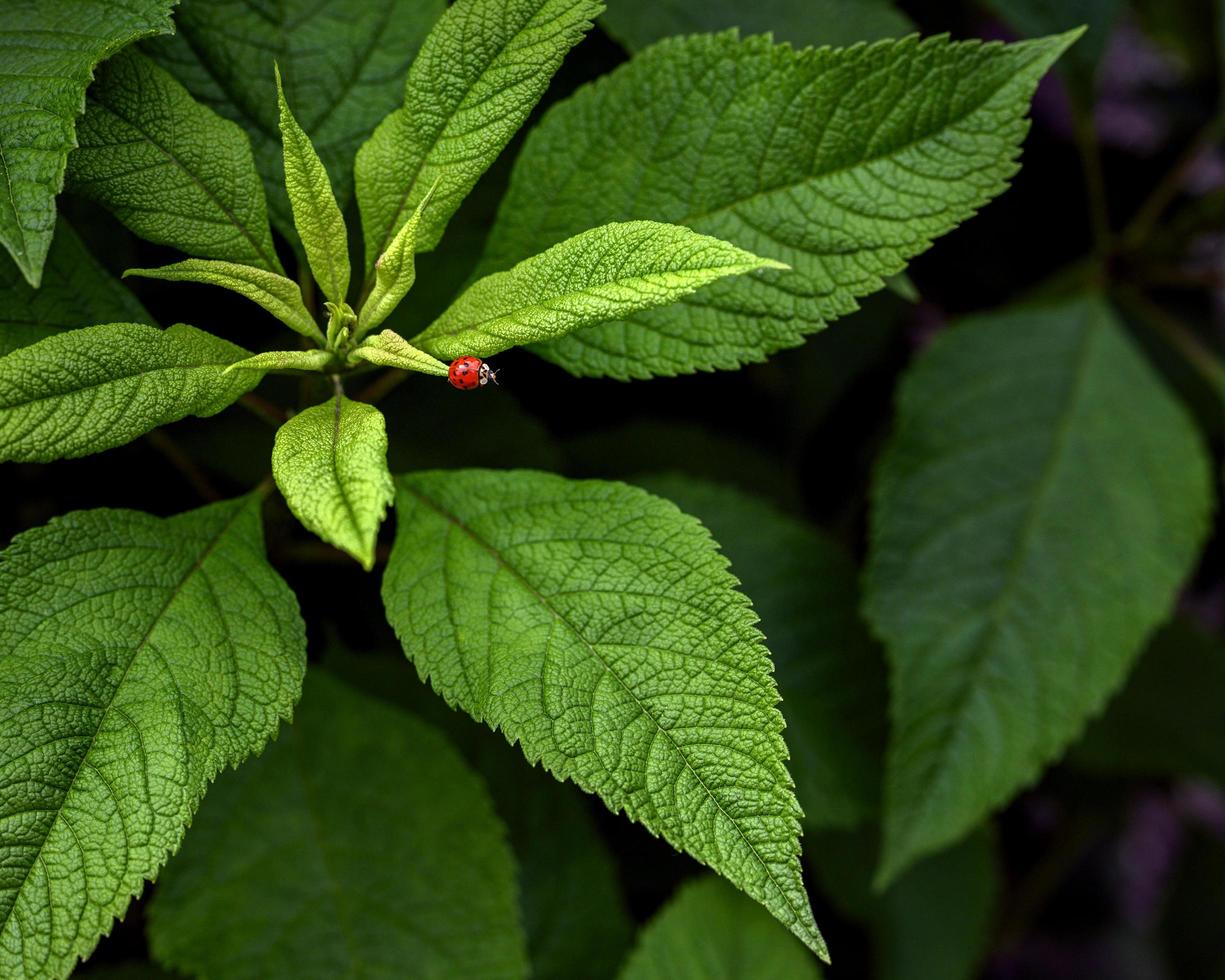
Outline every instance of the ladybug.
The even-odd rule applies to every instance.
[[[474,356],[463,356],[453,360],[448,369],[448,379],[451,385],[462,390],[471,390],[487,384],[492,380],[496,384],[497,373],[493,370],[489,364]]]

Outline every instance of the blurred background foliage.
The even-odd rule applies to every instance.
[[[1225,152],[1222,148],[1225,10],[1212,0],[708,0],[613,0],[612,10],[566,62],[537,113],[663,35],[739,26],[797,44],[844,44],[910,32],[1012,40],[1088,23],[1090,31],[1039,90],[1020,171],[1010,191],[910,266],[916,300],[885,290],[803,346],[741,371],[640,382],[576,379],[522,351],[498,358],[502,388],[462,397],[439,384],[402,384],[386,401],[393,469],[522,466],[637,482],[674,500],[710,525],[760,612],[777,664],[802,804],[808,813],[805,854],[817,915],[835,957],[823,973],[765,913],[602,804],[525,766],[517,752],[427,691],[404,662],[370,582],[353,563],[295,532],[287,514],[269,517],[270,555],[303,601],[314,660],[368,693],[406,706],[445,732],[487,782],[520,864],[522,915],[536,977],[699,977],[1059,978],[1225,978],[1225,562],[1216,531],[1171,623],[1153,640],[1124,689],[1063,761],[964,841],[915,865],[883,893],[874,892],[882,755],[887,723],[884,657],[859,617],[859,570],[865,558],[869,479],[893,423],[895,387],[911,362],[951,320],[1086,281],[1107,288],[1126,315],[1126,328],[1193,413],[1220,466],[1225,380]],[[0,510],[0,539],[72,509],[114,505],[170,514],[243,490],[264,476],[273,431],[237,408],[214,420],[189,420],[101,457],[7,470],[10,506]],[[473,271],[523,136],[488,173],[453,221],[443,247],[419,259],[418,287],[389,326],[409,336],[439,312]],[[221,291],[144,281],[137,294],[158,323],[186,318],[255,349],[274,340],[279,325]],[[110,272],[173,261],[174,253],[139,241],[89,203],[64,197],[66,221]],[[88,977],[161,976],[145,959],[143,903],[136,903],[81,974]],[[306,396],[293,380],[275,379],[287,404]],[[61,230],[55,248],[77,255],[80,245]],[[839,807],[822,806],[822,789],[838,785]],[[694,922],[710,940],[694,945]]]

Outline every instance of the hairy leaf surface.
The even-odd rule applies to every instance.
[[[387,613],[409,657],[444,697],[519,743],[530,760],[575,783],[717,871],[758,901],[820,955],[825,953],[803,888],[799,862],[799,812],[788,771],[771,665],[751,608],[704,528],[667,502],[624,484],[572,480],[530,471],[453,470],[414,474],[397,479],[398,533],[382,587]]]
[[[370,338],[353,351],[353,357],[374,364],[419,372],[441,377],[448,377],[448,365],[412,346],[400,336],[389,330],[385,330]]]
[[[226,366],[249,355],[242,348],[183,323],[164,330],[135,323],[112,323],[57,334],[0,358],[0,460],[43,461],[81,456],[118,446],[159,426],[192,415],[204,417],[218,413],[258,383],[260,375],[249,371],[224,375]]]
[[[751,4],[740,0],[704,0],[698,2],[663,2],[659,0],[616,0],[601,17],[601,25],[631,52],[636,52],[666,37],[710,32],[736,27],[745,35],[770,32],[777,41],[790,43],[796,47],[827,45],[839,46],[891,37],[898,38],[914,32],[913,24],[887,0],[755,0]]]
[[[762,36],[741,40],[731,32],[664,41],[552,109],[524,144],[480,271],[503,269],[594,224],[644,217],[684,225],[792,266],[792,271],[710,285],[677,305],[586,328],[539,349],[541,354],[576,374],[634,378],[732,368],[802,342],[803,337],[857,308],[857,298],[876,290],[912,258],[1007,187],[1027,125],[1025,115],[1034,86],[1075,35],[1011,45],[914,38],[846,49],[793,50]]]
[[[0,186],[0,238],[29,284],[38,287],[56,224],[56,196],[63,186],[65,161],[75,142],[75,124],[84,107],[84,94],[97,64],[138,38],[171,31],[170,12],[175,0],[134,0],[121,4],[100,0],[6,0],[0,44],[0,62],[4,67],[0,83]]]
[[[620,974],[620,980],[755,980],[768,977],[772,980],[819,980],[821,972],[809,953],[758,907],[719,878],[706,876],[683,883],[672,900],[645,926],[637,945]]]
[[[1104,300],[1086,296],[1043,307],[1022,308],[974,318],[937,339],[900,387],[897,428],[877,470],[873,490],[871,559],[867,575],[866,613],[887,647],[891,669],[892,731],[887,767],[881,882],[888,881],[915,859],[959,838],[1057,758],[1120,684],[1150,632],[1168,614],[1175,590],[1192,569],[1212,508],[1207,458],[1190,419],[1133,346]]]
[[[299,413],[279,428],[272,455],[273,475],[292,512],[308,530],[357,559],[368,571],[373,565],[377,530],[395,493],[386,460],[387,438],[384,417],[373,405],[352,401],[337,393],[332,400]]]
[[[282,350],[263,352],[233,363],[226,368],[226,373],[242,370],[272,371],[279,370],[320,372],[333,362],[334,356],[330,351],[319,349],[309,350]]]
[[[851,826],[877,816],[887,714],[883,653],[874,645],[859,614],[858,569],[840,547],[811,526],[784,514],[762,499],[731,488],[677,475],[667,475],[634,481],[673,502],[705,523],[731,562],[731,570],[753,601],[771,650],[780,691],[797,797],[804,811],[804,825],[810,829]]]
[[[414,345],[447,360],[468,354],[486,358],[514,346],[549,342],[582,327],[669,304],[720,278],[761,270],[786,269],[781,263],[761,258],[723,241],[696,233],[687,228],[648,220],[604,225],[570,238],[502,273],[495,273],[475,282],[439,318],[414,338]]]
[[[359,694],[313,669],[292,726],[258,759],[219,780],[193,824],[190,837],[162,877],[150,915],[152,948],[160,962],[190,974],[246,980],[409,976],[519,978],[527,975],[524,941],[517,915],[514,866],[504,832],[481,782],[442,736],[412,715]]]
[[[305,667],[305,632],[293,594],[265,561],[258,497],[247,497],[164,519],[122,509],[75,512],[17,536],[0,558],[0,771],[6,795],[0,830],[6,857],[0,873],[0,973],[7,978],[63,977],[92,947],[178,844],[204,792],[221,769],[259,751],[297,700]]]
[[[445,0],[279,0],[275,4],[257,0],[182,0],[176,11],[176,36],[144,45],[147,51],[182,82],[197,99],[243,127],[252,141],[256,166],[264,182],[271,213],[280,232],[293,235],[291,210],[284,186],[274,62],[280,65],[286,96],[326,166],[342,208],[351,201],[353,156],[378,123],[403,101],[405,73],[425,36],[446,6]]]
[[[280,131],[282,136],[285,185],[297,230],[312,273],[327,298],[337,305],[345,301],[350,278],[350,270],[345,223],[331,186],[329,176],[310,139],[295,118],[285,97],[279,71],[276,73]]]
[[[568,50],[580,40],[603,7],[597,0],[457,0],[441,17],[413,63],[406,80],[403,106],[388,116],[358,152],[355,164],[356,192],[362,215],[367,274],[435,182],[437,192],[417,234],[417,251],[434,249],[456,208],[530,114]]]
[[[125,271],[124,276],[135,276],[172,281],[184,281],[214,285],[234,291],[256,303],[296,332],[321,343],[325,340],[322,332],[305,306],[299,285],[282,275],[263,269],[231,262],[203,259],[189,259],[184,261],[157,268],[136,268]]]
[[[96,260],[69,224],[61,217],[43,271],[40,288],[32,288],[15,265],[0,263],[0,356],[66,330],[104,322],[142,322],[152,324],[154,320],[135,296]]]
[[[265,203],[248,141],[240,128],[200,104],[166,72],[139,53],[127,52],[107,62],[89,91],[87,110],[78,130],[79,146],[68,161],[68,189],[96,201],[111,211],[138,236],[202,257],[230,260],[276,272],[283,272],[272,243]]]

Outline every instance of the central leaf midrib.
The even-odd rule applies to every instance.
[[[979,685],[979,681],[990,660],[995,636],[1002,627],[1004,615],[1014,596],[1018,573],[1031,547],[1034,528],[1042,514],[1056,472],[1062,459],[1076,405],[1079,399],[1095,341],[1105,327],[1099,318],[1100,311],[1095,305],[1086,314],[1094,319],[1088,323],[1076,354],[1071,378],[1056,428],[1051,437],[1050,448],[1034,486],[1033,497],[1016,535],[1015,544],[1005,570],[1004,582],[993,600],[974,617],[982,617],[985,622],[984,633],[976,644],[967,679],[948,714],[952,721],[949,727],[951,735],[943,741],[938,760],[931,770],[939,781],[948,770],[948,760],[964,729],[965,711]],[[930,809],[934,794],[926,793],[910,825],[912,831]]]
[[[143,651],[154,631],[187,584],[203,566],[221,540],[245,512],[247,503],[237,507],[231,516],[208,542],[204,549],[173,588],[165,601],[153,618],[147,630],[135,647],[121,676],[117,679],[110,697],[98,720],[97,726],[55,811],[55,816],[46,833],[20,884],[13,892],[13,902],[0,922],[0,936],[7,929],[35,866],[41,863],[46,844],[60,820],[63,810],[71,796],[80,773],[85,767],[91,753],[128,675]]]
[[[716,271],[721,274],[715,278],[752,271],[760,267],[752,263],[736,263],[723,266],[703,266],[644,273],[599,282],[578,290],[558,294],[544,300],[517,306],[513,310],[472,322],[466,322],[453,329],[433,330],[433,324],[418,336],[422,339],[433,339],[443,337],[453,337],[469,331],[478,331],[500,321],[514,319],[527,313],[538,311],[550,312],[553,304],[587,296],[594,288],[621,287],[634,283],[647,281],[652,276],[678,275],[700,277],[708,270]],[[497,275],[509,275],[512,270]]]
[[[591,642],[537,590],[527,578],[501,554],[498,549],[467,526],[464,522],[408,483],[401,483],[403,487],[425,505],[463,532],[515,578],[541,605],[554,619],[576,637],[608,675],[612,676],[626,693],[632,698],[644,716],[652,722],[659,733],[663,735],[719,812],[735,830],[736,834],[767,874],[771,883],[793,914],[798,927],[802,928],[806,919],[802,911],[796,908],[787,892],[778,881],[770,865],[765,861],[734,818],[726,810],[721,801],[708,786],[679,745],[635,693],[611,667]]]

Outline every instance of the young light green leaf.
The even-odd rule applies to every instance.
[[[308,530],[357,559],[367,571],[373,567],[376,534],[395,493],[386,462],[387,438],[384,417],[374,406],[349,400],[338,392],[332,400],[300,413],[281,426],[276,437],[272,458],[273,475],[290,509]]]
[[[412,217],[399,229],[386,251],[375,261],[375,283],[370,295],[362,305],[359,315],[356,335],[359,339],[386,319],[412,287],[415,281],[415,260],[417,231],[422,215],[438,185],[437,179],[414,210]]]
[[[79,147],[69,157],[67,176],[68,188],[107,207],[138,236],[200,256],[233,261],[283,273],[272,242],[265,203],[247,139],[240,129],[195,101],[169,74],[137,52],[126,52],[108,61],[89,90],[86,112],[78,128]]]
[[[646,221],[602,225],[556,245],[505,272],[492,274],[474,283],[441,316],[412,340],[418,347],[447,360],[469,354],[484,358],[518,345],[546,343],[584,327],[671,303],[718,279],[764,269],[781,270],[788,267],[771,259],[764,259],[718,239],[696,233],[685,227]]]
[[[309,137],[297,122],[284,96],[279,68],[275,68],[280,115],[279,122],[282,139],[285,183],[296,227],[312,272],[328,299],[337,304],[343,303],[349,286],[350,268],[345,223],[333,192],[328,174]]]
[[[75,142],[74,131],[95,66],[138,38],[173,31],[169,15],[175,0],[138,0],[120,5],[106,0],[10,0],[5,4],[3,32],[0,36],[0,62],[4,67],[3,98],[0,102],[0,183],[6,190],[0,197],[0,239],[31,286],[38,287],[56,224],[56,197],[63,185],[65,161]]]
[[[197,99],[244,128],[252,142],[256,166],[263,180],[273,221],[290,238],[294,234],[290,204],[285,190],[274,62],[281,66],[285,95],[328,170],[340,207],[351,202],[353,156],[381,120],[404,101],[404,78],[421,41],[446,7],[446,0],[416,0],[390,3],[383,0],[278,0],[273,4],[249,2],[219,4],[210,0],[182,0],[175,13],[176,35],[147,45],[145,50],[185,85]]]
[[[798,48],[825,45],[844,46],[863,41],[902,37],[915,31],[913,25],[889,0],[755,0],[751,4],[740,0],[705,0],[699,3],[661,3],[656,0],[616,0],[601,17],[601,25],[631,52],[637,52],[666,37],[711,32],[736,27],[746,36],[769,32],[777,41],[789,43]]]
[[[357,153],[355,165],[356,192],[362,215],[367,281],[373,276],[373,265],[436,181],[438,195],[417,234],[417,251],[433,250],[459,204],[530,114],[568,50],[580,40],[604,6],[597,0],[458,0],[445,11],[423,45],[406,79],[403,107],[390,114]]]
[[[352,352],[351,357],[374,364],[443,377],[448,376],[448,365],[414,347],[393,331],[385,330],[369,338],[359,347]]]
[[[266,371],[283,370],[318,372],[324,371],[335,360],[332,352],[319,349],[312,350],[293,350],[262,352],[229,365],[225,370],[226,374],[238,370],[250,371],[254,370],[262,372]]]
[[[683,225],[790,264],[794,271],[712,284],[676,305],[585,328],[537,350],[574,374],[628,379],[735,367],[801,343],[804,337],[857,307],[857,298],[877,290],[910,259],[1006,188],[1027,124],[1024,116],[1035,85],[1075,34],[1012,45],[914,38],[843,49],[793,49],[762,36],[739,40],[733,32],[666,40],[550,110],[523,146],[479,271],[501,270],[597,223],[647,218]]]
[[[769,643],[780,692],[797,798],[804,812],[803,822],[807,830],[855,826],[878,815],[886,729],[887,706],[883,652],[872,641],[859,614],[858,569],[840,547],[808,524],[787,516],[762,499],[727,487],[676,474],[638,479],[635,483],[673,502],[702,521],[718,541],[745,593],[752,597]]]
[[[516,904],[514,863],[501,826],[481,782],[442,736],[410,714],[352,691],[320,671],[311,670],[293,725],[258,759],[220,779],[194,822],[184,848],[163,873],[150,913],[150,941],[157,960],[187,974],[247,980],[292,980],[303,977],[526,977],[527,964]]]
[[[201,259],[189,259],[181,262],[157,268],[137,268],[125,270],[124,277],[135,276],[172,281],[183,281],[210,284],[234,291],[258,304],[290,328],[311,339],[323,343],[324,335],[306,308],[298,284],[284,276],[263,269],[231,262]]]
[[[264,558],[259,498],[254,496],[163,519],[124,509],[75,512],[17,536],[0,558],[0,698],[0,775],[6,790],[0,833],[6,851],[4,884],[0,891],[0,975],[10,978],[65,977],[177,847],[203,794],[219,771],[259,751],[297,700],[305,668],[305,631],[293,595]]]
[[[45,461],[83,456],[121,445],[155,428],[190,415],[206,417],[222,410],[260,382],[260,375],[248,371],[225,376],[226,366],[249,355],[244,349],[183,323],[164,330],[134,323],[113,323],[88,327],[52,336],[0,358],[0,460]]]
[[[1121,683],[1150,631],[1168,614],[1176,589],[1190,572],[1207,528],[1211,502],[1208,461],[1191,420],[1127,337],[1104,300],[1092,296],[978,317],[939,337],[901,386],[896,432],[876,471],[865,611],[887,648],[891,672],[892,724],[885,788],[884,847],[878,881],[885,884],[917,858],[959,838],[1057,758]]]
[[[745,896],[718,878],[706,876],[683,883],[671,900],[643,929],[637,946],[619,975],[620,980],[791,980],[820,980],[822,973],[805,948]]]
[[[0,356],[58,333],[100,322],[142,322],[152,324],[154,320],[135,296],[96,260],[66,220],[61,217],[43,269],[42,286],[36,289],[30,286],[16,265],[0,263]]]
[[[569,779],[728,878],[765,907],[822,957],[826,954],[803,887],[799,859],[799,811],[784,762],[787,755],[769,658],[750,607],[704,528],[670,504],[626,484],[570,480],[531,471],[448,470],[413,474],[398,478],[398,530],[382,587],[388,617],[418,671],[447,699],[503,733],[560,779]]]

